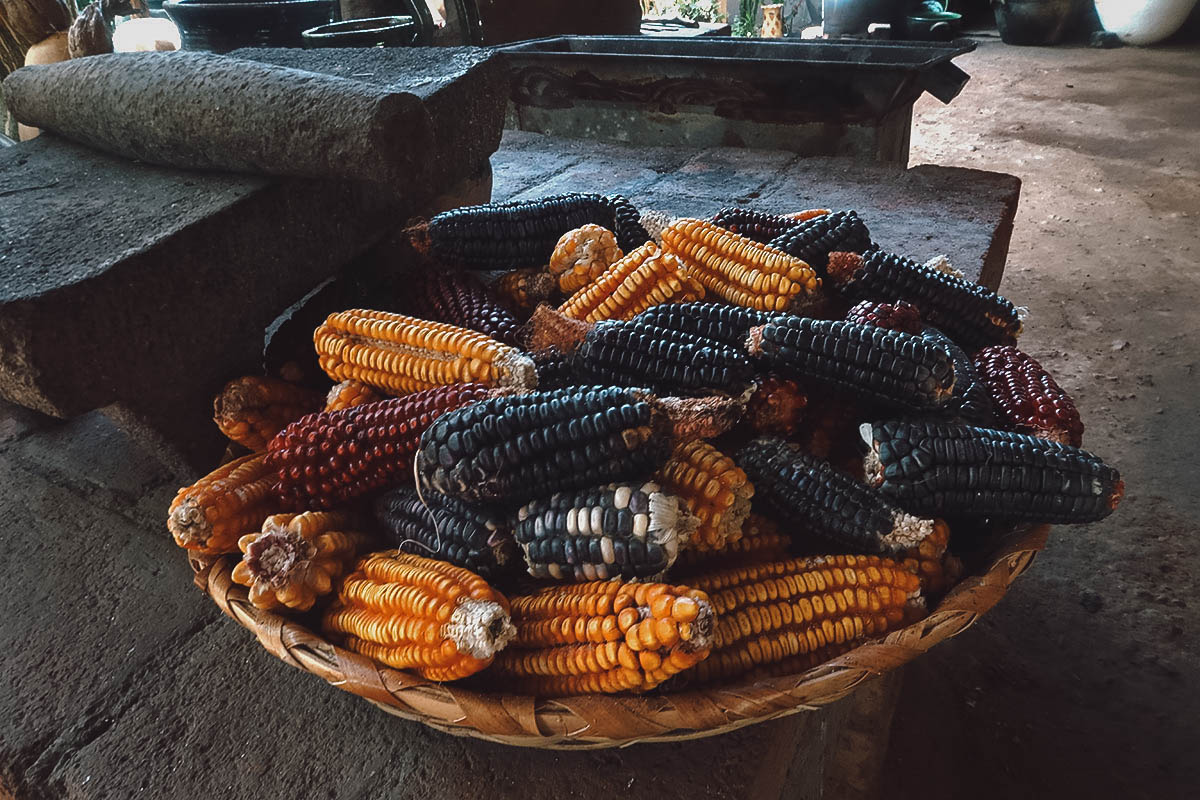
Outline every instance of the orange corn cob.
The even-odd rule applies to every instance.
[[[167,525],[177,544],[187,549],[209,555],[236,552],[238,539],[246,533],[258,530],[266,518],[280,509],[274,490],[275,473],[265,465],[265,453],[246,456],[223,465],[191,486],[180,489],[170,507]]]
[[[448,681],[466,677],[486,667],[514,635],[507,599],[474,573],[451,564],[390,549],[364,557],[342,584],[335,604],[323,617],[324,630],[341,635],[345,647],[398,669],[413,669],[429,680]]]
[[[381,395],[364,383],[354,380],[344,380],[331,388],[327,394],[324,411],[337,411],[383,399]]]
[[[705,550],[721,549],[741,537],[743,524],[749,513],[754,490],[745,473],[728,457],[706,442],[697,439],[679,445],[671,457],[660,469],[656,476],[666,491],[681,498],[688,512],[699,519],[699,526],[689,541],[688,549]]]
[[[526,315],[532,312],[537,305],[548,300],[557,285],[556,281],[545,268],[533,267],[508,271],[497,281],[493,288],[498,298],[517,314]]]
[[[248,588],[251,604],[263,609],[289,608],[300,611],[310,610],[318,597],[330,593],[334,581],[347,571],[354,562],[357,553],[368,541],[367,534],[357,532],[351,515],[331,512],[308,512],[300,514],[278,514],[267,518],[260,532],[244,535],[237,543],[244,557],[232,571],[233,581]]]
[[[512,599],[513,621],[518,632],[509,647],[496,660],[488,674],[495,684],[511,691],[545,697],[578,694],[647,690],[702,661],[707,655],[715,618],[706,594],[685,587],[651,583],[637,584],[609,581],[550,588]]]
[[[614,263],[593,281],[580,289],[561,306],[559,311],[569,317],[590,322],[612,319],[627,320],[650,307],[665,303],[688,302],[703,299],[705,292],[700,283],[683,268],[678,259],[662,250],[652,242],[648,242]]]
[[[321,368],[335,380],[355,379],[391,394],[404,394],[455,383],[478,383],[488,386],[530,390],[536,378],[533,362],[516,348],[502,344],[481,333],[454,326],[386,312],[363,310],[350,310],[330,315],[313,334]]]
[[[319,409],[320,398],[318,393],[279,379],[268,377],[245,376],[229,382],[214,400],[214,420],[221,432],[233,441],[255,451],[263,450],[276,433],[292,421]]]
[[[817,298],[822,281],[808,264],[775,248],[732,233],[710,222],[694,219],[680,219],[662,232],[664,249],[676,255],[688,271],[697,278],[709,294],[740,306],[771,311],[785,311],[800,307]]]
[[[700,683],[725,680],[790,659],[807,656],[806,662],[818,663],[857,643],[901,626],[923,611],[919,578],[892,560],[875,556],[836,555],[755,564],[693,577],[693,583],[708,593],[718,618],[710,657],[688,676]]]
[[[679,574],[688,575],[750,563],[757,563],[783,559],[787,556],[791,538],[780,531],[777,525],[770,519],[750,512],[743,524],[741,536],[724,544],[722,548],[706,550],[686,548],[682,551],[678,562],[681,566]]]
[[[595,279],[614,263],[621,259],[623,255],[614,233],[600,225],[588,224],[568,232],[560,238],[550,259],[549,272],[556,280],[559,291],[570,295]]]

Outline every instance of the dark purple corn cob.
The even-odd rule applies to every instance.
[[[683,331],[658,327],[635,319],[631,321],[602,321],[594,325],[571,356],[569,363],[573,381],[577,384],[595,383],[622,386],[644,385],[668,394],[690,393],[707,389],[717,389],[739,394],[753,380],[754,368],[744,351]]]
[[[844,388],[886,404],[921,411],[942,409],[951,398],[955,381],[953,362],[947,350],[920,337],[867,325],[835,320],[821,320],[788,315],[751,330],[749,351],[771,369],[791,377],[813,379]]]
[[[842,211],[815,217],[797,224],[769,242],[770,245],[805,261],[824,278],[829,256],[833,251],[863,253],[872,246],[869,230],[854,211]]]
[[[717,212],[712,219],[713,223],[729,231],[761,243],[766,244],[799,224],[796,219],[781,215],[735,207],[726,207]]]
[[[862,426],[863,437],[871,448],[866,460],[866,478],[907,511],[918,514],[981,516],[1046,523],[1084,523],[1103,519],[1115,509],[1125,490],[1118,472],[1087,451],[1033,436],[951,423],[886,421]]]
[[[910,303],[900,301],[894,304],[865,300],[850,308],[845,317],[847,321],[870,325],[911,334],[920,334],[925,326],[918,309]]]
[[[698,520],[689,514],[680,498],[665,493],[654,482],[616,483],[578,491],[563,492],[529,502],[518,510],[513,528],[514,537],[524,553],[529,574],[535,577],[579,581],[606,580],[611,578],[644,579],[659,575],[674,563],[681,545],[696,527]]]
[[[829,261],[828,284],[852,302],[869,300],[892,302],[903,301],[911,303],[920,310],[925,321],[942,331],[970,353],[989,344],[1013,344],[1022,329],[1017,310],[1010,301],[984,287],[930,268],[910,259],[876,250],[864,254],[838,253]]]
[[[376,519],[385,532],[388,544],[408,553],[439,559],[470,570],[485,578],[495,577],[514,559],[515,551],[508,525],[502,518],[439,493],[427,493],[424,502],[412,486],[393,489],[375,499],[373,507]]]
[[[807,453],[797,444],[771,437],[761,437],[747,444],[733,457],[755,487],[754,506],[801,535],[808,534],[851,552],[873,554],[898,554],[914,548],[934,532],[935,521],[915,517],[894,506],[878,492]]]
[[[454,384],[335,411],[310,414],[285,427],[268,445],[265,465],[278,471],[276,490],[282,503],[293,510],[314,510],[335,508],[411,477],[413,456],[422,433],[433,421],[446,412],[492,396],[494,391],[480,384]]]
[[[727,346],[744,349],[751,328],[762,325],[781,315],[774,313],[714,302],[690,302],[692,303],[662,304],[651,308],[637,315],[633,321],[662,329],[695,335]]]
[[[614,225],[613,204],[601,195],[572,193],[533,200],[462,207],[433,216],[428,225],[428,248],[430,255],[444,263],[471,269],[498,270],[543,266],[547,264],[559,239],[565,233],[590,222],[612,229]]]
[[[985,348],[975,354],[974,365],[993,401],[1003,424],[1016,430],[1065,444],[1080,446],[1084,428],[1074,402],[1037,360],[1013,346],[994,346]]]
[[[506,344],[519,346],[517,320],[484,285],[472,276],[464,273],[428,271],[406,278],[405,283],[407,299],[401,311],[410,315],[478,331]]]

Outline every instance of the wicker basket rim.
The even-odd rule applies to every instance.
[[[443,732],[511,745],[551,749],[592,749],[624,746],[638,742],[687,740],[725,733],[752,724],[816,708],[847,696],[862,683],[903,665],[937,644],[962,632],[999,601],[1015,578],[1023,573],[1046,543],[1049,525],[1020,526],[999,539],[986,571],[964,577],[924,619],[802,673],[660,695],[596,695],[551,699],[501,693],[484,693],[429,681],[411,673],[385,666],[336,646],[297,622],[250,605],[246,589],[232,582],[233,556],[191,557],[196,582],[230,618],[255,633],[263,647],[283,661],[367,700],[391,714],[425,724]]]

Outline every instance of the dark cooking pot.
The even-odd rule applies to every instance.
[[[278,47],[299,47],[303,44],[302,31],[331,22],[333,10],[332,0],[279,0],[264,2],[197,2],[193,0],[165,0],[162,8],[180,29],[183,50],[203,50],[222,53],[241,47],[263,46]]]
[[[304,31],[302,34],[305,48],[342,47],[405,46],[413,44],[420,31],[418,24],[411,16],[390,16],[362,19],[353,19],[321,26]]]

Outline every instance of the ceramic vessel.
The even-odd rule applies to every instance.
[[[1160,41],[1172,35],[1180,28],[1196,5],[1197,0],[1095,0],[1096,9],[1101,23],[1107,31],[1117,34],[1125,43],[1135,45],[1149,45]]]

